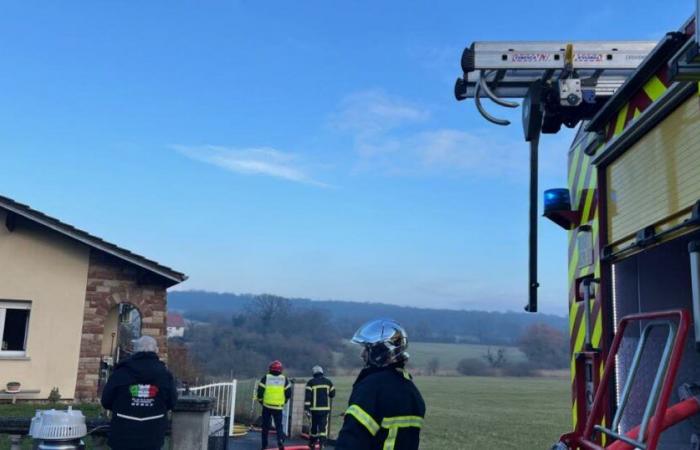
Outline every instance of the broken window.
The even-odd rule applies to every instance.
[[[8,301],[0,301],[0,335],[2,338],[0,349],[0,356],[25,356],[31,303],[28,302]]]

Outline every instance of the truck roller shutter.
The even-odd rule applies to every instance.
[[[636,232],[646,227],[655,226],[658,232],[677,224],[688,217],[693,204],[700,199],[700,104],[698,96],[692,96],[606,168],[608,233],[610,243],[617,248],[635,240]]]

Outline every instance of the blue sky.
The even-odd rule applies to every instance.
[[[655,39],[676,28],[692,13],[693,1],[624,1],[578,4],[549,1],[453,2],[249,2],[5,2],[0,9],[0,193],[188,273],[190,279],[179,288],[384,302],[431,307],[520,310],[526,298],[527,228],[527,149],[521,140],[518,111],[510,114],[515,124],[506,130],[484,123],[471,103],[453,101],[452,89],[462,49],[472,40],[603,39]],[[566,306],[566,235],[544,219],[541,223],[541,305],[545,312],[564,313]],[[570,131],[544,139],[541,187],[565,186],[565,163]]]

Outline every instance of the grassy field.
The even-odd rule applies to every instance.
[[[430,360],[435,357],[440,361],[440,371],[446,371],[451,372],[455,371],[457,365],[460,360],[466,358],[482,358],[490,348],[493,354],[498,350],[499,346],[492,346],[472,344],[420,343],[411,343],[408,350],[411,356],[410,362],[411,366],[420,369],[425,368]],[[504,347],[506,350],[506,357],[508,361],[515,362],[524,361],[525,357],[516,347]]]
[[[415,380],[427,403],[427,414],[421,442],[421,450],[460,449],[464,450],[547,449],[559,436],[570,429],[569,382],[564,378],[436,377],[417,376]],[[353,381],[353,377],[334,377],[337,393],[331,427],[331,436],[337,435],[342,423],[341,412],[345,409]],[[33,415],[34,405],[0,405],[0,416]],[[239,412],[250,411],[250,393],[253,385],[252,381],[241,381]],[[90,417],[97,415],[99,408],[93,406],[81,409]],[[5,436],[0,436],[0,450],[8,449],[9,445]]]
[[[507,361],[514,362],[520,362],[526,360],[526,356],[515,347],[501,346],[494,346],[475,344],[435,343],[417,342],[412,342],[409,346],[408,352],[411,356],[410,365],[415,371],[420,372],[425,369],[432,358],[438,358],[440,366],[439,369],[440,373],[454,374],[458,363],[461,359],[468,358],[476,358],[481,359],[487,352],[489,348],[494,355],[499,348],[504,348]],[[359,361],[359,349],[349,342],[345,344],[357,350]],[[337,352],[336,356],[336,363],[338,362],[342,354]]]
[[[423,395],[427,405],[426,421],[421,441],[421,450],[435,450],[458,449],[464,450],[505,449],[548,449],[562,434],[570,430],[569,382],[565,379],[523,378],[441,377],[416,377],[416,383]],[[334,380],[337,386],[338,396],[335,402],[331,434],[335,435],[339,431],[342,421],[339,414],[346,405],[352,381],[350,377],[341,377]]]

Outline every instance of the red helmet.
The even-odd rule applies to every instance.
[[[283,371],[283,367],[282,363],[278,360],[276,360],[269,364],[269,370],[272,372],[277,372],[281,373]]]

